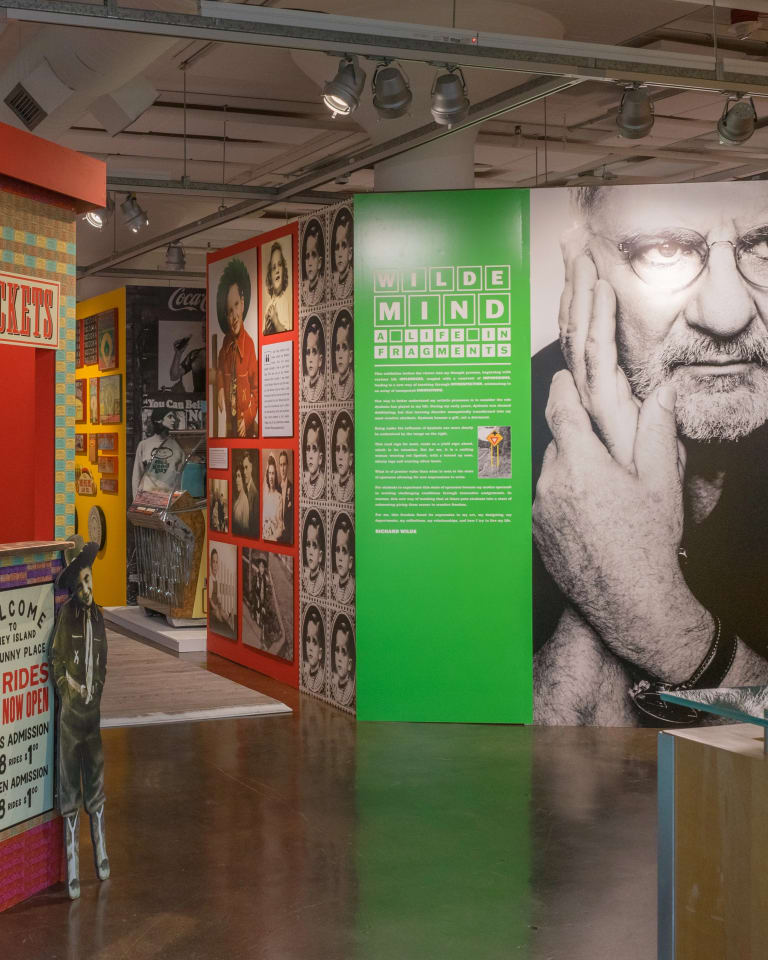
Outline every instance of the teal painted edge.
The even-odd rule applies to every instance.
[[[675,736],[663,731],[658,734],[657,766],[658,770],[658,841],[658,960],[675,960]]]

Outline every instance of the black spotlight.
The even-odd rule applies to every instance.
[[[339,115],[349,115],[357,108],[364,86],[366,75],[359,65],[356,57],[352,56],[341,59],[335,78],[324,83],[323,92],[323,100],[334,116]]]
[[[633,84],[624,88],[616,119],[619,136],[629,139],[639,139],[645,137],[651,131],[654,121],[653,103],[650,99],[647,89],[637,84]]]
[[[720,144],[737,145],[746,142],[754,132],[757,119],[756,111],[753,99],[739,96],[731,96],[725,103],[722,115],[717,125]]]
[[[432,116],[435,122],[449,127],[465,118],[469,109],[469,102],[466,84],[462,71],[456,67],[449,67],[446,72],[435,77],[431,93],[432,98],[431,109]]]
[[[412,101],[412,93],[406,77],[397,67],[385,64],[379,64],[376,68],[372,81],[373,104],[379,115],[385,119],[392,119],[405,115]]]

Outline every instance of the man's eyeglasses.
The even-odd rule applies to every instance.
[[[754,286],[768,288],[768,225],[755,228],[735,241],[717,240],[710,243],[696,231],[684,229],[668,229],[652,235],[639,235],[629,240],[618,242],[611,240],[639,278],[647,284],[664,291],[677,291],[689,286],[700,276],[707,266],[711,248],[720,243],[728,243],[733,249],[736,267],[743,278]]]

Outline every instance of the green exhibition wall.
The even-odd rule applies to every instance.
[[[526,723],[532,720],[530,450],[529,192],[491,190],[368,195],[355,197],[355,351],[358,675],[357,714],[360,720]]]

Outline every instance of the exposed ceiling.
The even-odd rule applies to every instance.
[[[50,23],[61,5],[43,0],[19,0],[18,8],[38,7],[39,22],[16,21],[12,9],[0,40],[0,101],[25,77],[46,100],[49,115],[34,132],[105,160],[118,207],[132,186],[151,219],[149,228],[136,237],[124,226],[118,213],[100,233],[82,223],[78,225],[78,267],[100,269],[79,281],[78,297],[89,296],[127,280],[174,282],[165,271],[165,237],[181,234],[190,275],[203,273],[206,251],[237,242],[331,199],[374,189],[374,161],[403,148],[415,128],[429,140],[429,92],[435,68],[418,48],[404,65],[415,95],[409,116],[397,121],[377,121],[367,87],[359,112],[332,120],[320,97],[320,83],[334,74],[339,58],[324,52],[218,41],[215,34],[150,36]],[[651,0],[631,5],[608,0],[534,0],[526,5],[496,0],[301,0],[302,9],[332,15],[441,26],[449,38],[470,30],[481,46],[487,33],[547,38],[550,52],[563,39],[563,60],[576,43],[628,46],[647,60],[676,64],[681,88],[651,85],[656,119],[650,136],[635,141],[617,137],[615,119],[621,88],[618,83],[591,79],[583,68],[574,87],[531,72],[466,65],[464,69],[471,102],[511,103],[507,93],[543,89],[536,99],[495,116],[491,105],[479,115],[474,142],[474,186],[482,188],[609,182],[681,181],[754,177],[768,172],[768,96],[757,97],[758,129],[743,146],[721,146],[714,128],[725,102],[718,88],[686,90],[689,67],[707,57],[714,68],[713,7],[684,0]],[[768,3],[755,0],[755,12],[740,29],[731,27],[731,11],[718,0],[715,13],[719,54],[728,70],[762,77],[768,94]],[[132,7],[194,16],[201,11],[195,0],[134,0]],[[21,125],[1,101],[0,119]],[[290,8],[290,0],[253,5]],[[234,18],[240,5],[219,3]],[[370,80],[376,63],[362,60]],[[140,240],[141,255],[127,257]]]

